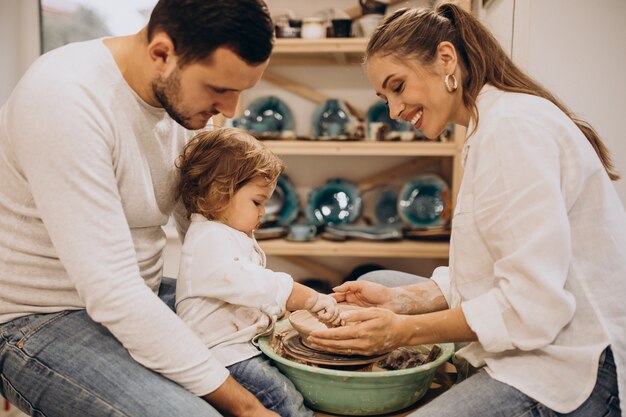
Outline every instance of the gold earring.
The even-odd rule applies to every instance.
[[[446,88],[449,93],[452,93],[457,90],[458,86],[457,80],[454,74],[447,74],[444,79],[444,83]],[[450,78],[452,78],[452,85],[450,85]]]

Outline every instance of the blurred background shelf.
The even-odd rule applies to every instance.
[[[361,141],[331,141],[309,140],[265,140],[264,144],[274,152],[281,155],[306,155],[329,156],[335,155],[358,156],[453,156],[458,152],[457,145],[453,142],[444,143],[440,142],[429,142],[425,141],[417,142],[393,142]]]
[[[363,257],[392,258],[427,258],[448,259],[449,242],[412,241],[407,240],[397,241],[374,242],[362,241],[351,241],[337,242],[320,239],[308,242],[292,242],[281,239],[271,239],[259,241],[260,246],[268,256],[323,256],[344,257],[348,256]]]
[[[306,53],[311,53],[315,54],[332,52],[355,53],[364,53],[368,40],[367,38],[326,38],[322,39],[282,38],[277,39],[272,52],[273,58],[283,55]]]
[[[322,39],[280,38],[277,39],[272,52],[271,64],[289,65],[292,64],[301,65],[305,64],[320,65],[337,63],[342,64],[350,63],[355,64],[361,63],[368,40],[367,38],[328,38]]]

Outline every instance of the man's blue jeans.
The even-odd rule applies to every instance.
[[[83,309],[50,314],[37,314],[19,318],[0,326],[0,393],[24,412],[33,416],[62,417],[179,417],[219,417],[219,413],[206,402],[175,383],[135,362],[124,347],[102,326],[92,321]],[[173,309],[175,280],[163,278],[159,296]]]
[[[231,374],[238,382],[257,397],[265,407],[277,413],[282,417],[314,417],[313,412],[305,407],[303,403],[303,397],[296,389],[292,382],[275,367],[271,364],[269,359],[265,356],[261,355],[234,364],[228,367]]]

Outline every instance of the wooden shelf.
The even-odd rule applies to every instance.
[[[274,152],[280,155],[352,156],[454,156],[457,151],[455,142],[429,142],[425,141],[413,142],[395,142],[359,141],[332,141],[310,140],[264,140],[264,144]]]
[[[276,40],[272,53],[271,63],[285,65],[294,64],[344,64],[351,63],[356,64],[361,63],[362,58],[369,38],[330,38],[322,39],[280,38]]]
[[[269,239],[259,241],[260,246],[268,256],[311,256],[360,257],[395,258],[428,258],[447,259],[449,255],[449,242],[414,241],[410,240],[373,242],[352,240],[354,241],[336,242],[320,239],[308,242],[292,242],[281,239]]]
[[[369,38],[326,38],[322,39],[282,38],[277,38],[271,55],[310,53],[332,53],[336,52],[347,53],[364,53]]]
[[[264,144],[278,155],[323,156],[340,156],[413,157],[409,163],[404,163],[399,167],[394,167],[394,171],[414,170],[417,166],[450,160],[448,169],[452,169],[458,156],[458,145],[456,140],[449,142],[433,142],[425,141],[403,142],[353,141],[291,140],[264,140]],[[312,262],[308,257],[338,257],[428,259],[447,259],[449,255],[449,242],[408,240],[378,242],[355,240],[337,242],[320,239],[309,242],[292,242],[282,239],[260,240],[259,244],[268,256],[285,256],[305,264]],[[369,38],[334,38],[313,40],[303,39],[283,39],[276,39],[271,58],[271,65],[316,65],[361,64]],[[325,101],[327,97],[311,87],[297,82],[279,73],[267,70],[263,79],[279,87],[317,103]],[[422,157],[446,157],[444,158],[418,158]],[[365,188],[372,181],[365,181]]]

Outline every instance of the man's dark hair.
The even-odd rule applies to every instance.
[[[219,47],[227,48],[239,56],[242,60],[251,65],[259,64],[267,60],[271,52],[273,39],[273,26],[266,4],[261,0],[159,0],[152,12],[147,28],[148,41],[151,41],[156,32],[163,31],[172,39],[181,66],[206,59]]]

